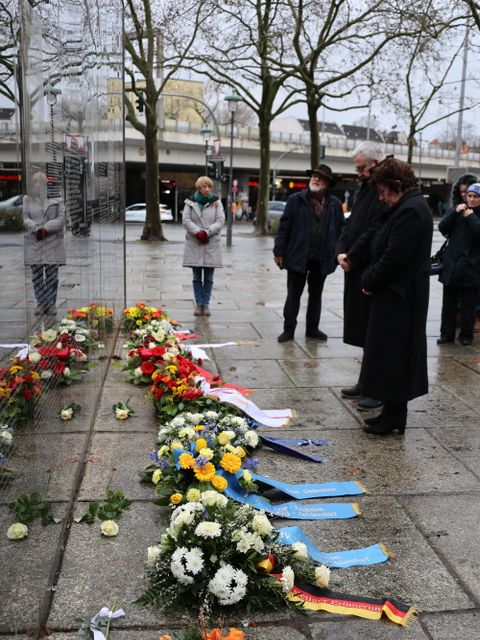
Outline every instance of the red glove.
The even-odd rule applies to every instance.
[[[208,235],[207,234],[205,230],[201,230],[195,234],[196,238],[203,244],[207,244],[209,241]]]
[[[36,235],[38,241],[44,240],[47,237],[48,233],[47,229],[43,228],[39,228]]]

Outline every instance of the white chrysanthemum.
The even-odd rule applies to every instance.
[[[173,512],[171,516],[171,525],[177,528],[182,526],[191,524],[193,522],[196,512],[205,510],[204,509],[203,505],[198,502],[190,502],[183,505],[178,506]]]
[[[239,416],[234,416],[230,418],[230,424],[237,427],[242,427],[246,425],[246,423],[245,419]]]
[[[260,536],[256,533],[247,532],[247,531],[243,529],[238,532],[234,537],[237,541],[237,550],[243,553],[248,553],[252,548],[259,552],[263,550],[264,544]]]
[[[196,575],[202,571],[204,564],[203,558],[203,554],[202,550],[197,547],[191,549],[190,552],[185,555],[186,566],[186,570],[190,573]]]
[[[239,569],[235,569],[232,565],[226,564],[218,569],[214,576],[209,582],[208,589],[218,600],[220,604],[226,606],[234,604],[242,600],[246,594],[246,589],[248,582],[248,578],[246,574]]]
[[[184,428],[180,430],[178,434],[180,438],[187,437],[191,440],[196,434],[196,433],[192,427],[184,427]]]
[[[197,423],[201,423],[202,422],[204,417],[202,413],[192,413],[191,415],[190,413],[193,422]]]
[[[181,416],[177,416],[172,420],[170,424],[175,427],[183,427],[185,424],[185,418]]]
[[[262,536],[266,536],[271,534],[273,527],[268,518],[263,514],[256,514],[252,520],[252,528],[258,533]]]
[[[222,532],[221,526],[217,522],[209,521],[205,521],[198,524],[195,530],[195,534],[200,537],[205,538],[215,538],[220,536]]]
[[[218,413],[214,411],[206,411],[204,415],[206,419],[210,420],[214,420],[218,418]]]
[[[248,446],[253,447],[257,447],[257,446],[259,442],[259,438],[258,434],[254,431],[252,430],[248,430],[244,435],[245,440],[248,445]]]
[[[285,566],[282,572],[282,575],[280,580],[282,585],[282,590],[286,593],[290,592],[294,584],[295,574],[290,566]]]
[[[318,587],[322,588],[326,588],[328,586],[330,578],[330,569],[326,565],[322,565],[315,568],[315,583]]]
[[[298,559],[307,559],[308,557],[308,552],[306,544],[303,543],[299,541],[291,545],[291,548],[294,553],[294,557]]]
[[[149,566],[153,566],[157,561],[161,554],[162,550],[160,545],[152,545],[154,546],[149,546],[147,550],[147,565]]]

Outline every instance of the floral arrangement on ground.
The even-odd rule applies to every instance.
[[[123,312],[123,324],[124,328],[130,331],[143,326],[153,320],[165,320],[175,325],[175,321],[171,320],[168,315],[163,309],[149,306],[142,302],[138,302],[133,306],[125,308]]]
[[[102,305],[94,301],[85,307],[69,309],[67,313],[67,319],[85,323],[86,326],[99,331],[111,331],[113,327],[113,308]]]
[[[33,402],[42,392],[39,373],[35,369],[35,365],[27,358],[20,358],[14,357],[10,366],[0,369],[0,421],[15,422],[23,420],[33,413]]]
[[[150,454],[152,462],[141,475],[143,480],[152,482],[161,498],[156,501],[157,504],[179,504],[189,499],[193,491],[212,489],[223,492],[228,484],[222,472],[233,473],[244,471],[240,481],[242,487],[253,492],[256,488],[247,470],[257,468],[257,458],[252,456],[254,450],[259,446],[260,440],[255,430],[258,425],[251,419],[232,414],[231,408],[224,405],[223,411],[187,412],[178,415],[160,428],[157,441],[158,448]]]
[[[298,607],[288,599],[296,574],[303,580],[321,587],[328,586],[329,568],[314,564],[303,551],[276,543],[277,534],[266,516],[246,505],[240,507],[216,491],[199,491],[197,499],[175,508],[171,516],[170,526],[162,536],[159,544],[148,549],[147,573],[150,586],[137,602],[143,605],[151,605],[163,611],[196,610],[208,620],[221,613],[228,613],[228,607],[242,606],[249,612],[274,610],[288,605]]]

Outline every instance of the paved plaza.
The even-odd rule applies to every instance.
[[[283,613],[235,619],[237,626],[245,624],[246,640],[474,640],[480,637],[480,333],[471,346],[437,345],[442,290],[437,278],[432,278],[427,332],[430,393],[410,403],[406,436],[378,437],[365,435],[355,402],[341,399],[340,388],[356,383],[360,367],[361,350],[342,343],[343,275],[339,268],[326,282],[320,328],[330,336],[325,344],[304,337],[304,305],[294,341],[279,345],[287,274],[275,267],[272,257],[273,237],[255,237],[250,222],[234,224],[232,248],[224,247],[224,269],[216,269],[211,318],[194,318],[190,270],[182,268],[183,228],[175,224],[166,226],[167,244],[140,243],[140,225],[127,228],[127,303],[141,301],[164,308],[184,326],[203,335],[199,342],[219,343],[236,340],[238,345],[209,350],[211,361],[206,366],[227,381],[254,389],[253,400],[263,409],[291,408],[297,412],[288,435],[326,439],[329,443],[319,452],[328,459],[322,465],[303,461],[263,448],[260,453],[260,473],[288,482],[360,481],[369,491],[357,499],[363,516],[347,520],[302,522],[302,527],[322,551],[339,551],[383,542],[393,555],[385,564],[332,571],[331,589],[360,596],[389,597],[414,605],[421,612],[406,630],[385,623],[323,613],[307,616]],[[0,542],[1,568],[0,607],[0,639],[25,638],[41,619],[55,640],[74,640],[79,618],[90,618],[103,607],[120,601],[127,615],[114,624],[109,640],[157,640],[161,634],[184,628],[187,619],[163,614],[132,604],[145,587],[144,568],[147,547],[156,543],[168,520],[168,510],[151,504],[152,489],[138,482],[138,472],[148,464],[148,452],[154,445],[157,426],[151,402],[144,400],[145,390],[128,384],[116,358],[99,362],[96,380],[103,379],[99,401],[94,403],[93,380],[53,393],[58,406],[74,400],[83,406],[82,415],[70,422],[50,419],[23,431],[12,464],[18,478],[0,494]],[[1,342],[22,341],[29,329],[23,324],[27,296],[18,277],[23,261],[22,234],[1,234]],[[27,540],[13,543],[4,536],[11,519],[6,504],[21,492],[44,486],[49,475],[48,499],[53,502],[55,515],[69,523],[65,532],[60,524],[44,527],[36,521]],[[134,503],[119,519],[120,533],[115,539],[100,538],[98,527],[76,523],[92,500],[103,500],[107,486],[124,492]],[[111,405],[128,398],[138,415],[122,424],[114,419]],[[123,336],[119,335],[113,352],[123,358]],[[60,272],[59,309],[66,283]],[[299,523],[276,520],[278,527]],[[319,453],[318,447],[307,447],[310,453]],[[436,231],[435,247],[442,242]]]

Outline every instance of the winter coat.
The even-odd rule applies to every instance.
[[[357,195],[350,216],[347,220],[337,243],[336,254],[346,253],[352,264],[352,269],[344,274],[344,319],[343,342],[354,346],[363,347],[367,328],[371,302],[371,298],[363,294],[361,290],[361,275],[370,261],[370,244],[373,236],[380,223],[380,212],[384,209],[385,205],[379,201],[377,190],[369,187],[368,180],[363,180]]]
[[[284,257],[284,266],[288,270],[300,273],[306,273],[309,254],[310,238],[310,220],[314,214],[314,207],[308,196],[308,189],[289,196],[283,213],[280,219],[279,227],[275,239],[273,252],[276,257],[280,256]],[[322,275],[327,275],[333,272],[337,266],[335,248],[337,240],[345,221],[340,201],[335,197],[327,193],[324,214],[325,218],[322,235],[323,241],[323,246],[318,247],[318,258],[321,264]]]
[[[364,272],[361,279],[361,287],[373,294],[366,336],[360,383],[362,394],[387,402],[403,402],[427,393],[428,389],[426,340],[426,322],[428,309],[430,256],[433,227],[432,213],[420,190],[414,188],[405,193],[399,202],[381,215],[381,226],[372,240],[371,253],[371,264]]]
[[[29,196],[25,196],[23,202],[23,224],[25,229],[24,242],[24,256],[26,265],[48,264],[66,265],[64,238],[64,232],[65,216],[63,202],[59,199],[48,199],[44,201],[34,199]],[[43,240],[37,240],[37,230],[41,228],[45,228],[49,235]]]
[[[480,207],[477,207],[472,214],[465,218],[462,214],[453,209],[440,221],[438,228],[443,235],[449,238],[443,257],[443,266],[438,278],[444,285],[460,287],[480,287]]]
[[[220,238],[221,230],[225,222],[225,216],[222,203],[218,199],[205,205],[202,212],[199,204],[187,198],[182,216],[182,223],[186,231],[183,261],[183,266],[192,267],[223,267]],[[209,242],[204,244],[194,236],[201,230],[205,230],[209,238]]]

